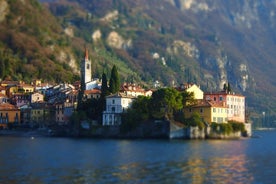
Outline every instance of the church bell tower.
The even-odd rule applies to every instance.
[[[82,83],[86,86],[86,85],[89,81],[90,83],[92,78],[91,69],[91,60],[89,60],[88,51],[89,50],[85,47],[84,59],[82,60],[81,67],[81,80],[83,80]],[[86,87],[84,88],[86,89]]]

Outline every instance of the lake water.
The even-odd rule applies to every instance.
[[[29,137],[0,137],[0,184],[31,183],[74,183],[131,183],[205,183],[254,183],[258,184],[267,183],[276,183],[276,131],[259,131],[254,133],[261,137],[237,140],[116,140],[86,139],[54,138],[36,137],[33,139]]]

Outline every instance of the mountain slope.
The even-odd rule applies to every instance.
[[[20,1],[2,0],[0,3],[0,60],[0,78],[3,79],[7,77],[12,79],[29,81],[36,78],[40,78],[49,81],[71,81],[75,78],[78,78],[77,67],[74,57],[72,55],[72,46],[69,47],[70,41],[64,33],[62,28],[54,16],[37,1],[33,0],[24,0]]]
[[[256,112],[268,111],[272,114],[276,114],[276,84],[275,80],[276,58],[275,46],[276,38],[275,30],[276,22],[275,12],[276,2],[263,0],[255,2],[248,0],[217,1],[213,0],[141,0],[137,1],[121,0],[41,0],[42,4],[35,0],[22,0],[18,1],[2,0],[0,4],[0,79],[7,77],[19,80],[29,81],[35,78],[41,78],[48,81],[73,81],[79,78],[79,63],[83,56],[83,50],[85,45],[89,48],[89,52],[93,62],[93,77],[99,77],[104,69],[108,75],[113,64],[117,65],[122,81],[137,82],[150,86],[157,80],[166,86],[177,85],[184,82],[196,82],[205,91],[219,90],[229,80],[234,90],[247,96],[248,105]]]
[[[71,28],[74,32],[76,37],[81,37],[96,48],[104,48],[116,55],[132,70],[136,71],[143,81],[149,82],[158,80],[166,85],[170,85],[188,81],[198,83],[206,91],[221,89],[224,83],[229,81],[235,90],[246,95],[250,106],[256,110],[263,111],[269,110],[275,113],[276,88],[275,77],[276,59],[275,44],[276,38],[275,29],[276,19],[274,12],[276,5],[273,1],[262,0],[253,2],[249,0],[218,1],[212,0],[141,0],[137,1],[119,0],[106,0],[96,1],[78,0],[74,1],[63,0],[47,2],[47,5],[53,14],[57,16],[63,24],[64,28]],[[136,81],[139,77],[130,77]]]

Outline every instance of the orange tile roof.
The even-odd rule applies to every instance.
[[[17,110],[19,109],[15,106],[11,104],[7,103],[2,103],[4,104],[0,104],[0,110]]]
[[[219,102],[216,103],[211,101],[203,100],[197,100],[197,102],[194,106],[193,104],[193,107],[214,107],[227,108],[223,103],[219,103]]]
[[[97,89],[94,89],[90,90],[86,90],[85,89],[84,94],[100,94],[101,92],[101,90]]]

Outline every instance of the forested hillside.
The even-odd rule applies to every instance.
[[[224,83],[229,82],[234,90],[247,96],[247,101],[252,110],[258,113],[266,111],[272,114],[276,112],[276,85],[275,81],[276,57],[275,47],[276,37],[275,31],[276,19],[274,12],[276,5],[273,1],[259,0],[261,1],[239,0],[224,1],[206,0],[140,0],[136,1],[122,0],[41,0],[41,4],[34,0],[15,1],[8,0],[1,1],[0,34],[2,59],[0,64],[9,69],[1,70],[0,77],[9,76],[17,78],[27,79],[38,77],[56,81],[64,80],[71,81],[77,78],[79,62],[82,57],[84,45],[88,45],[93,63],[93,77],[99,77],[104,69],[109,74],[112,65],[117,64],[122,81],[143,83],[150,87],[156,80],[167,86],[177,85],[184,82],[193,82],[199,84],[204,91],[213,91],[221,89]]]

